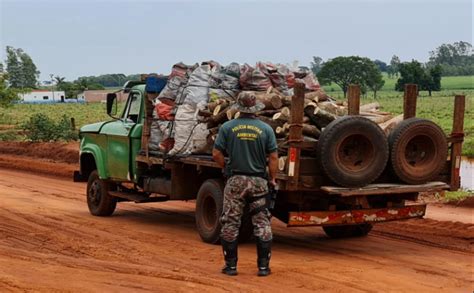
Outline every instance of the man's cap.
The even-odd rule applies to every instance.
[[[238,94],[237,101],[233,106],[233,108],[236,108],[239,112],[244,113],[248,113],[252,114],[257,112],[263,110],[265,106],[263,103],[257,101],[256,95],[251,92],[246,92],[244,91]]]

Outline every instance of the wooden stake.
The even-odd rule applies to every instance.
[[[304,139],[303,135],[303,131],[304,101],[305,85],[301,80],[297,80],[294,87],[294,95],[292,99],[290,120],[289,139],[290,147],[288,151],[289,162],[288,173],[289,178],[287,186],[289,190],[297,190],[299,183],[299,174],[300,158],[301,148],[292,145],[293,143],[302,142]]]
[[[417,98],[418,94],[418,88],[416,84],[406,84],[404,90],[404,120],[414,117],[416,117]]]
[[[349,85],[348,94],[348,115],[359,115],[360,109],[360,87],[357,85]]]
[[[451,158],[451,167],[450,190],[454,191],[460,188],[460,168],[462,147],[463,135],[464,118],[465,110],[465,95],[456,95],[455,98],[454,110],[453,119],[453,126],[451,136],[453,138],[461,138],[461,140],[456,142],[452,143],[450,160]]]

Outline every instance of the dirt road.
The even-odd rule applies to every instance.
[[[274,220],[275,241],[272,265],[274,273],[270,277],[262,279],[255,276],[255,246],[251,243],[243,244],[239,251],[239,276],[231,278],[218,273],[222,263],[220,247],[202,243],[194,227],[193,203],[175,202],[140,205],[128,203],[120,204],[114,216],[107,218],[91,217],[87,211],[84,194],[85,184],[0,169],[0,291],[41,291],[46,292],[67,291],[80,292],[97,291],[131,292],[140,291],[202,291],[206,292],[237,291],[308,292],[312,291],[339,292],[472,292],[473,256],[470,251],[472,236],[464,234],[452,241],[465,241],[467,246],[459,244],[440,248],[429,241],[399,237],[392,237],[390,224],[381,225],[367,238],[344,240],[332,240],[326,237],[319,228],[286,229],[282,223]],[[419,230],[425,220],[409,223]],[[465,224],[463,231],[473,231],[473,224]],[[432,222],[424,229],[430,229]]]

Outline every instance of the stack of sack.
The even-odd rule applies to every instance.
[[[174,65],[166,85],[155,101],[155,109],[151,126],[151,137],[149,143],[149,149],[172,155],[205,154],[210,153],[220,125],[224,122],[238,117],[239,113],[231,107],[240,91],[251,91],[255,93],[258,99],[266,105],[265,109],[258,114],[258,119],[270,124],[279,137],[284,137],[288,130],[285,124],[288,120],[290,103],[296,78],[301,79],[306,85],[308,103],[316,101],[335,104],[333,100],[324,93],[313,73],[309,70],[302,68],[294,68],[281,64],[274,64],[267,62],[258,62],[254,67],[248,64],[240,65],[234,62],[225,67],[214,61],[208,61],[193,65],[187,65],[180,63]],[[309,133],[314,137],[318,137],[321,126],[311,125]]]

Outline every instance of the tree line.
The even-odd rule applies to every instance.
[[[318,77],[322,84],[334,83],[341,87],[345,98],[349,84],[359,84],[363,92],[372,91],[375,99],[377,93],[384,85],[383,72],[387,74],[389,78],[398,78],[394,90],[403,91],[404,85],[408,83],[413,83],[419,85],[419,90],[427,91],[431,97],[432,91],[441,91],[441,80],[442,76],[451,75],[474,75],[474,57],[472,45],[470,43],[461,41],[450,44],[443,44],[430,53],[430,60],[426,63],[422,63],[416,60],[409,62],[401,62],[399,57],[394,54],[389,64],[379,60],[371,60],[368,58],[356,56],[338,57],[325,61],[320,57],[313,57],[311,64],[311,69]]]

